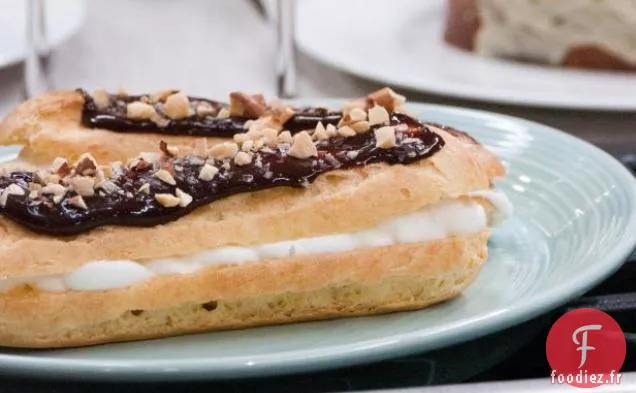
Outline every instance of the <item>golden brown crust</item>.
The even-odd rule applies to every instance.
[[[504,175],[504,168],[498,159],[481,146],[463,138],[458,138],[440,129],[434,128],[445,141],[445,146],[430,158],[407,165],[374,164],[359,168],[329,172],[322,175],[306,189],[280,188],[235,195],[200,208],[183,218],[169,224],[146,228],[118,227],[103,227],[81,235],[65,238],[36,234],[4,218],[0,218],[0,274],[6,277],[64,273],[75,269],[88,261],[126,259],[139,260],[188,254],[227,245],[247,245],[262,244],[292,239],[342,233],[349,233],[374,227],[385,220],[419,210],[425,206],[445,199],[454,198],[476,190],[489,189],[493,178]]]
[[[404,244],[358,251],[289,258],[278,260],[208,269],[191,275],[158,277],[125,289],[93,292],[46,293],[22,288],[0,296],[0,345],[23,347],[58,347],[167,336],[194,332],[245,327],[416,309],[454,297],[474,279],[487,257],[487,231],[475,235],[422,243]]]
[[[27,101],[13,110],[0,124],[0,145],[21,144],[25,146],[20,154],[22,159],[42,164],[48,164],[56,157],[65,157],[72,161],[76,160],[82,153],[89,152],[100,162],[124,161],[145,151],[156,151],[161,140],[171,145],[192,146],[193,137],[188,136],[163,135],[150,133],[116,132],[100,129],[90,129],[83,126],[80,121],[84,100],[80,94],[74,91],[55,91]],[[206,138],[209,145],[227,140],[227,138]]]

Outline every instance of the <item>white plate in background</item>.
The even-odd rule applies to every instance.
[[[636,110],[636,74],[612,72],[576,70],[528,64],[504,60],[482,58],[447,45],[442,40],[444,17],[444,0],[297,0],[297,43],[302,51],[319,60],[332,66],[369,79],[405,88],[461,98],[500,103],[543,107],[598,110]]]
[[[0,0],[0,68],[20,62],[25,58],[27,51],[26,31],[27,27],[27,0]],[[48,45],[53,48],[59,45],[79,30],[85,18],[85,5],[84,0],[44,0],[46,19],[46,32]]]

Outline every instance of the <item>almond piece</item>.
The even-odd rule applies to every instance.
[[[263,97],[259,95],[250,95],[240,92],[232,92],[229,97],[230,99],[230,104],[229,113],[231,116],[250,117],[254,117],[256,118],[262,116],[266,109],[264,103]]]
[[[406,100],[405,97],[394,92],[391,88],[386,87],[384,88],[372,93],[367,96],[367,101],[375,104],[384,108],[389,111],[394,111],[394,109],[404,104]]]
[[[170,185],[176,185],[176,182],[174,178],[168,171],[164,169],[161,169],[156,172],[155,172],[154,176],[156,177],[165,183],[169,184]]]
[[[372,126],[377,124],[381,124],[388,123],[390,119],[388,111],[384,107],[376,105],[368,111],[369,125]]]
[[[353,109],[357,108],[363,110],[365,110],[367,105],[366,104],[366,100],[364,99],[357,99],[355,100],[346,102],[342,105],[342,109],[343,115],[346,115],[350,113]]]
[[[168,96],[163,106],[163,112],[169,117],[173,119],[180,119],[188,117],[190,108],[189,104],[189,100],[186,94],[181,92]]]
[[[254,146],[254,141],[252,140],[248,140],[243,143],[241,147],[241,150],[245,152],[248,152],[252,150]]]
[[[157,113],[152,105],[137,101],[127,104],[126,113],[126,117],[131,119],[142,120],[150,119],[155,116],[157,116]]]
[[[338,134],[344,137],[348,137],[356,135],[356,133],[351,127],[347,126],[343,126],[338,129]]]
[[[294,140],[294,138],[292,136],[290,131],[282,131],[278,136],[279,143],[287,143],[291,144]]]
[[[283,108],[275,109],[271,111],[271,122],[281,127],[289,120],[295,115],[295,111],[288,107]]]
[[[229,158],[233,157],[237,153],[239,149],[237,144],[232,142],[223,142],[223,143],[212,146],[209,151],[214,157],[219,158]]]
[[[370,125],[368,121],[359,121],[350,125],[351,128],[358,133],[364,133],[370,130]]]
[[[237,144],[241,144],[249,140],[251,140],[250,135],[246,133],[236,133],[238,134],[234,134],[233,139]]]
[[[197,115],[200,116],[209,116],[215,114],[216,110],[215,109],[210,103],[205,101],[200,101],[196,106],[195,110]]]
[[[60,157],[56,157],[58,158],[55,158],[51,166],[51,171],[63,177],[68,175],[71,171],[71,168],[66,159]]]
[[[11,184],[6,188],[4,189],[0,195],[0,206],[5,207],[8,200],[9,195],[25,195],[26,191],[22,188],[19,186],[15,184]]]
[[[363,109],[357,108],[353,108],[348,114],[348,115],[353,123],[357,122],[367,120],[367,114]]]
[[[93,156],[89,153],[83,153],[73,165],[77,174],[84,175],[95,175],[97,172],[99,166],[97,162]]]
[[[332,124],[328,124],[326,127],[326,131],[328,136],[331,137],[338,135],[338,132],[336,127]]]
[[[187,193],[178,188],[177,188],[175,192],[177,197],[180,201],[179,206],[183,207],[187,207],[193,200],[193,197]]]
[[[265,143],[263,139],[259,139],[255,141],[252,148],[254,151],[258,151],[259,150],[263,147]]]
[[[288,154],[293,157],[301,159],[305,159],[313,156],[317,156],[318,152],[316,147],[312,140],[311,136],[306,131],[302,131],[302,132],[295,134],[293,138],[293,142],[289,151]]]
[[[279,131],[274,128],[266,128],[262,130],[262,133],[263,143],[269,146],[274,146],[279,143],[278,142],[278,135]]]
[[[199,179],[205,181],[211,181],[216,175],[219,171],[219,169],[212,165],[206,163],[201,169],[198,176]]]
[[[63,186],[59,184],[54,183],[50,183],[45,186],[41,190],[43,194],[64,195],[66,192],[66,188]]]
[[[138,193],[142,193],[149,194],[150,192],[150,184],[148,183],[144,183],[142,186],[141,185],[137,191]]]
[[[84,210],[88,210],[88,207],[85,202],[82,196],[80,195],[76,195],[76,196],[69,198],[68,201],[70,205],[77,207]]]
[[[234,158],[234,162],[239,166],[249,165],[252,161],[252,156],[248,153],[244,151],[241,151],[236,154]]]
[[[94,192],[95,180],[90,177],[80,176],[76,176],[69,179],[69,186],[74,190],[81,196],[93,196]]]
[[[92,97],[98,109],[103,109],[109,106],[110,104],[110,97],[108,93],[105,89],[96,89],[91,93],[91,97]]]
[[[376,147],[384,149],[388,149],[396,146],[396,142],[395,127],[393,126],[386,126],[374,130],[376,141]]]
[[[169,96],[179,92],[179,90],[177,89],[167,89],[157,92],[153,93],[150,95],[150,99],[153,103],[157,103],[164,102]]]
[[[319,121],[317,124],[312,136],[314,140],[324,140],[329,139],[329,136],[323,124]]]
[[[181,199],[171,194],[165,193],[157,193],[159,194],[155,194],[155,200],[165,207],[175,207],[181,204]]]
[[[216,117],[219,118],[228,118],[230,115],[230,113],[228,109],[226,108],[221,108]]]

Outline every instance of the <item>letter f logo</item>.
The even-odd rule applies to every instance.
[[[588,331],[593,330],[601,330],[602,326],[600,325],[585,325],[575,330],[572,336],[572,339],[574,343],[581,346],[577,348],[577,351],[581,351],[581,362],[578,368],[580,369],[586,362],[586,355],[588,350],[595,350],[595,348],[587,345]],[[577,335],[582,332],[582,339],[580,343],[578,340]]]

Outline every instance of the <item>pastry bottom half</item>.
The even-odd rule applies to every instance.
[[[72,291],[57,293],[40,291],[26,285],[0,295],[0,346],[42,348],[68,347],[155,338],[218,330],[239,329],[267,325],[378,314],[392,312],[420,309],[455,297],[475,279],[487,257],[488,230],[477,234],[420,243],[402,244],[347,252],[304,256],[211,268],[193,274],[157,277],[124,289],[88,292]]]

